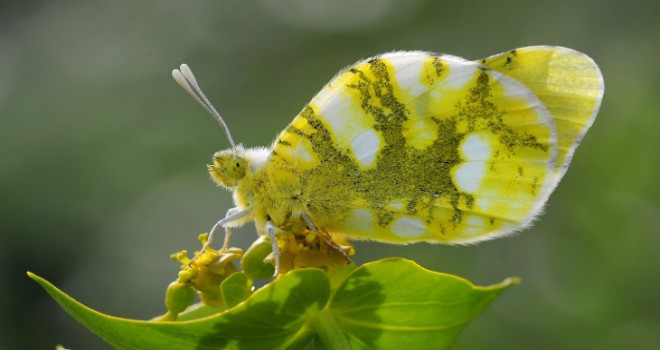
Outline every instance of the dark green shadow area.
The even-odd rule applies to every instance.
[[[377,327],[370,327],[361,331],[354,328],[350,321],[357,318],[374,325],[378,325],[383,324],[383,320],[379,316],[377,312],[378,306],[383,304],[386,299],[383,282],[373,278],[371,270],[361,267],[356,269],[332,297],[329,307],[330,310],[340,328],[347,337],[352,349],[358,348],[353,344],[359,343],[360,348],[371,349],[376,349],[377,340],[381,335],[384,329]],[[351,331],[357,331],[357,333]]]
[[[216,348],[246,349],[302,349],[311,343],[314,334],[305,326],[308,319],[320,311],[327,303],[330,293],[330,284],[324,272],[315,269],[297,270],[282,276],[274,282],[261,289],[245,302],[219,317],[212,323],[213,329],[201,339],[198,349]]]

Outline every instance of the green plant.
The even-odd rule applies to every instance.
[[[393,258],[376,261],[357,267],[353,264],[341,264],[328,268],[298,268],[281,275],[265,286],[253,292],[252,279],[273,273],[272,265],[262,263],[271,243],[261,238],[244,254],[235,248],[219,251],[209,249],[191,262],[181,252],[175,256],[183,265],[178,279],[169,286],[166,298],[168,313],[154,320],[133,320],[109,316],[88,308],[67,295],[39,276],[29,273],[30,277],[42,286],[73,318],[116,348],[125,349],[305,349],[313,344],[318,349],[444,349],[449,348],[463,328],[487,308],[489,304],[518,279],[510,278],[496,285],[479,287],[460,277],[426,270],[410,260]],[[242,257],[243,272],[239,272],[232,261]],[[191,306],[196,290],[203,302]]]

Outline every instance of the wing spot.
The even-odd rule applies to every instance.
[[[486,224],[481,216],[477,215],[469,215],[463,228],[463,232],[466,237],[472,237],[477,236],[482,233],[483,233],[486,226]]]
[[[353,138],[350,142],[353,154],[360,164],[364,167],[370,167],[375,164],[376,155],[381,146],[381,139],[374,129],[369,129]]]
[[[350,227],[352,231],[353,230],[363,233],[375,232],[374,229],[373,224],[375,221],[374,217],[370,210],[366,209],[354,209],[351,215],[346,223],[346,227]],[[352,232],[347,232],[345,233],[349,234]]]
[[[391,228],[392,233],[397,236],[404,238],[418,238],[424,236],[426,231],[426,227],[424,223],[419,219],[407,216],[403,216],[392,223]]]
[[[470,193],[474,193],[478,190],[486,172],[486,167],[484,163],[485,162],[478,161],[474,162],[467,162],[463,163],[457,167],[454,173],[454,179],[457,186],[462,190]]]
[[[418,96],[425,92],[428,89],[420,82],[420,76],[424,69],[423,61],[416,55],[401,55],[397,56],[388,57],[387,61],[393,68],[395,81],[401,89],[407,92],[412,96]]]
[[[470,82],[475,78],[475,75],[478,71],[473,64],[462,62],[455,61],[449,63],[457,63],[451,65],[448,76],[444,81],[448,88],[452,89],[459,90],[463,88]],[[445,57],[445,60],[451,61],[452,57]]]
[[[464,191],[474,193],[478,190],[486,174],[486,163],[491,157],[493,150],[490,144],[488,135],[483,133],[473,133],[464,138],[460,146],[460,150],[465,162],[458,165],[454,173],[454,180],[457,186]]]
[[[465,137],[460,147],[462,155],[466,161],[486,161],[490,159],[493,152],[493,148],[491,147],[491,143],[488,135],[484,133],[473,133]]]

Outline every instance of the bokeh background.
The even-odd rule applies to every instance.
[[[589,54],[601,65],[607,89],[599,118],[578,149],[570,170],[551,198],[545,214],[534,227],[517,236],[463,248],[420,244],[405,247],[361,242],[355,260],[360,263],[388,256],[406,256],[431,269],[462,275],[478,284],[493,284],[509,276],[522,276],[522,284],[512,288],[460,336],[455,349],[660,349],[660,114],[660,3],[656,0],[607,1],[585,0],[500,0],[496,1],[366,0],[144,1],[32,0],[0,1],[0,349],[52,349],[57,343],[76,349],[108,349],[101,340],[74,322],[24,273],[29,270],[43,276],[89,306],[113,315],[145,319],[164,312],[163,297],[167,284],[177,276],[178,264],[167,258],[172,251],[197,249],[196,235],[207,230],[231,205],[229,193],[212,185],[205,168],[213,152],[229,146],[219,126],[170,78],[170,70],[185,61],[194,69],[203,88],[227,120],[236,139],[248,146],[268,145],[310,98],[342,67],[381,52],[410,49],[444,52],[475,59],[518,47],[542,44],[569,46]],[[251,224],[235,235],[233,243],[245,248],[256,235]]]

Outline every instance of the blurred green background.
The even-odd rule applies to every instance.
[[[114,315],[145,319],[164,312],[163,297],[167,284],[177,276],[178,264],[167,258],[172,251],[198,248],[197,234],[207,230],[231,205],[230,194],[212,185],[205,168],[213,152],[229,146],[219,126],[171,79],[170,70],[185,61],[194,69],[203,88],[227,120],[235,138],[247,146],[267,145],[340,68],[381,52],[410,49],[443,52],[475,59],[517,47],[542,44],[567,46],[587,53],[602,67],[607,89],[599,118],[578,149],[572,165],[537,224],[520,235],[465,248],[418,244],[406,247],[371,243],[358,243],[357,263],[389,256],[406,256],[429,268],[461,275],[479,284],[493,284],[509,276],[521,276],[524,283],[511,289],[460,336],[455,349],[660,349],[660,145],[660,64],[660,3],[656,0],[610,1],[580,0],[531,1],[523,0],[475,1],[388,0],[190,1],[44,1],[0,1],[0,325],[0,349],[52,349],[57,342],[75,349],[101,349],[109,346],[70,319],[24,272],[30,269],[95,309]],[[245,248],[256,235],[251,224],[235,235],[233,243]]]

